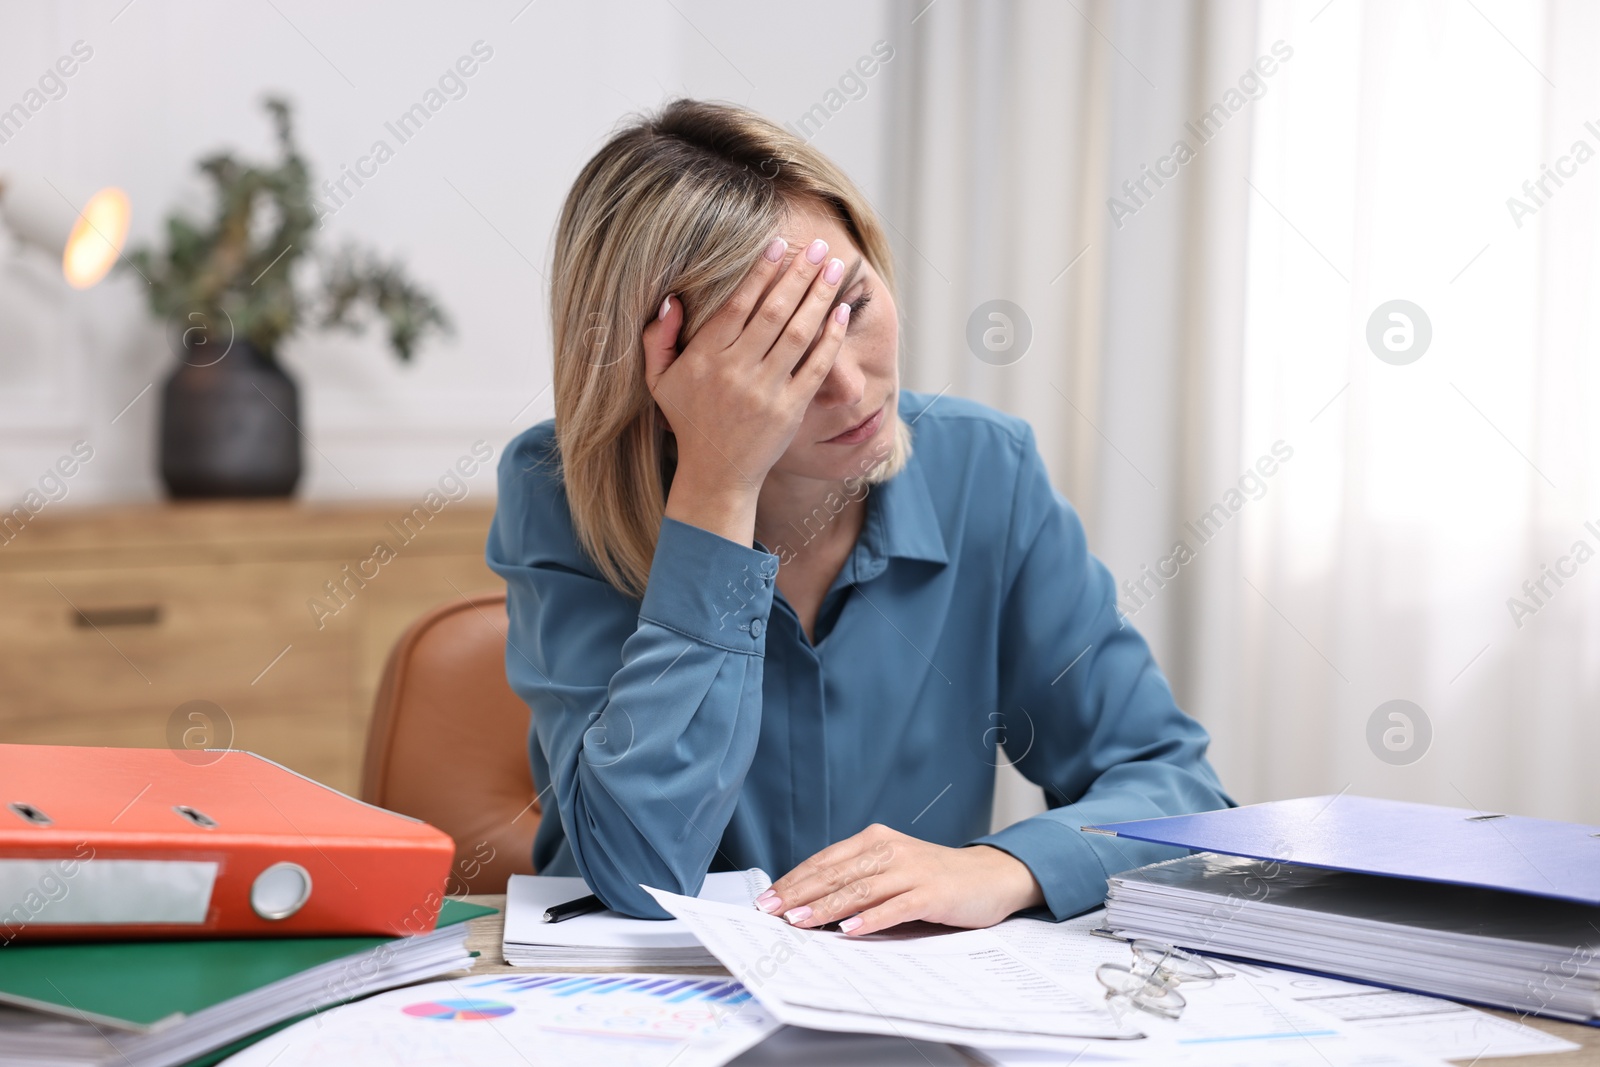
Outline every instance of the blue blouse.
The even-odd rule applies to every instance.
[[[602,579],[575,539],[549,420],[513,439],[499,462],[499,502],[487,543],[486,562],[507,581],[509,622],[506,663],[510,684],[532,709],[531,761],[543,808],[532,859],[542,874],[580,874],[608,907],[637,916],[665,917],[640,884],[694,895],[707,871],[761,867],[777,878],[826,846],[876,823],[943,845],[992,844],[1028,865],[1057,921],[1101,904],[1110,874],[1184,852],[1080,831],[1083,826],[1231,806],[1205,756],[1208,734],[1178,707],[1144,640],[1116,610],[1114,579],[1088,549],[1078,514],[1051,486],[1029,425],[976,403],[900,391],[899,408],[915,443],[908,465],[887,483],[867,487],[863,530],[821,605],[812,644],[774,582],[781,556],[801,552],[844,501],[827,501],[782,544],[748,546],[664,517],[645,595],[633,600]],[[1050,810],[989,834],[998,747],[1044,794]]]

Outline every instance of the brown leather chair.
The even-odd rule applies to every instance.
[[[368,734],[361,792],[364,801],[423,820],[445,831],[455,840],[457,861],[449,892],[504,893],[510,874],[533,874],[531,848],[541,813],[528,762],[529,707],[509,687],[505,670],[507,615],[503,590],[461,598],[431,610],[410,625],[390,653],[383,673]]]

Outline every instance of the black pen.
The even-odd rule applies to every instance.
[[[553,906],[544,912],[542,922],[553,923],[594,912],[605,910],[605,906],[596,895],[591,895]]]

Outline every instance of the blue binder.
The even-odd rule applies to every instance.
[[[1600,827],[1488,812],[1341,794],[1270,802],[1208,812],[1088,827],[1083,830],[1203,851],[1345,871],[1509,891],[1600,906]]]

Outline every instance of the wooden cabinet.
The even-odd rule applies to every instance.
[[[357,793],[368,716],[388,650],[411,620],[438,603],[503,585],[482,560],[492,506],[450,502],[434,514],[406,502],[322,503],[229,501],[80,509],[52,506],[0,536],[0,741],[150,747],[224,745],[254,751],[348,793]]]

